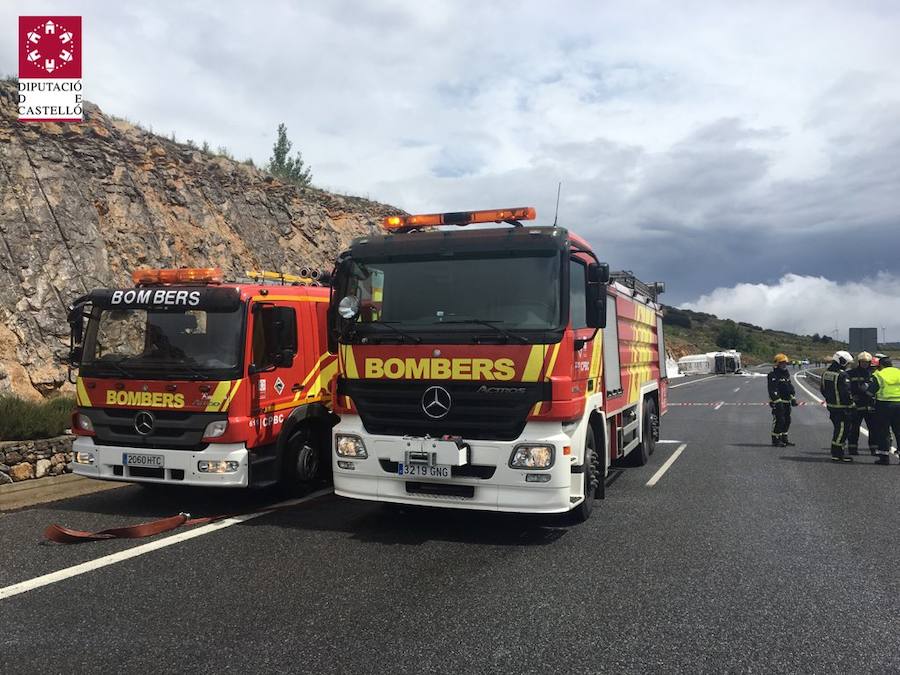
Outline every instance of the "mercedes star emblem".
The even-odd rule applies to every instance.
[[[141,411],[135,415],[134,422],[134,427],[137,432],[142,435],[147,435],[152,433],[155,421],[152,413],[145,411]]]
[[[432,386],[425,391],[422,397],[421,406],[426,415],[434,419],[438,419],[447,415],[451,407],[452,400],[448,391],[444,388],[440,386]]]

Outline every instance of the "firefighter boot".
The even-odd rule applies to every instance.
[[[857,446],[848,446],[848,454],[853,455],[859,455],[858,449]]]
[[[879,455],[875,462],[875,464],[885,465],[889,465],[890,463],[889,455],[885,454],[883,455]]]
[[[784,447],[784,443],[783,443],[781,438],[777,435],[772,435],[771,440],[771,445],[774,447]]]
[[[797,445],[788,439],[787,435],[783,435],[781,439],[781,444],[784,446],[793,447]]]

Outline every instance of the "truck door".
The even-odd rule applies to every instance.
[[[594,342],[589,340],[596,332],[587,326],[587,266],[583,261],[572,258],[569,264],[569,315],[570,325],[574,333],[575,343],[573,387],[578,387],[583,394],[590,394],[600,386],[595,373],[590,372],[593,353]],[[596,339],[601,339],[598,331]]]
[[[298,353],[297,315],[294,308],[269,302],[253,304],[252,315],[249,376],[251,388],[251,426],[255,427],[259,443],[271,442],[276,438],[296,392],[297,378],[294,363]]]

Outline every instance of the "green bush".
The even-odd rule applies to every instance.
[[[0,400],[0,440],[27,440],[52,437],[60,435],[70,426],[71,414],[75,406],[75,400],[70,397],[60,397],[38,402],[29,401],[8,395],[1,395]]]

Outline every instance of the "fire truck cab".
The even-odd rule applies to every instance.
[[[605,479],[612,463],[627,458],[642,465],[653,450],[666,400],[665,355],[660,307],[655,300],[662,284],[645,285],[629,273],[611,273],[583,239],[561,227],[529,227],[520,221],[535,219],[534,208],[387,217],[387,234],[356,239],[338,259],[332,284],[330,347],[339,353],[333,405],[341,420],[334,429],[333,475],[336,494],[359,499],[444,507],[535,513],[567,513],[578,522],[589,517],[595,500],[605,495]],[[507,223],[509,227],[482,229],[439,229],[489,222]]]
[[[336,358],[326,352],[327,288],[317,287],[314,277],[250,271],[246,283],[224,283],[220,269],[204,269],[138,270],[133,274],[134,288],[97,289],[75,301],[68,316],[71,328],[70,365],[78,369],[72,429],[75,434],[73,472],[97,479],[159,484],[235,487],[291,485],[316,478],[322,468],[330,470],[330,429],[335,420],[330,410],[330,381],[337,370]]]

